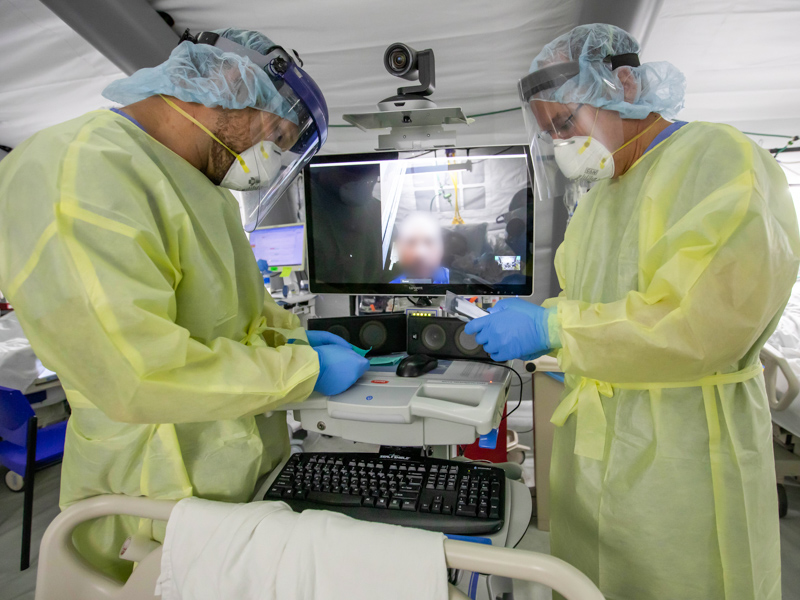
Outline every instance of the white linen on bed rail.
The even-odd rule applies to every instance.
[[[161,574],[156,591],[165,600],[361,600],[446,600],[448,596],[443,534],[383,524],[362,522],[333,512],[312,510],[297,514],[282,502],[257,502],[246,504],[232,504],[190,498],[179,501],[168,522],[163,550]]]

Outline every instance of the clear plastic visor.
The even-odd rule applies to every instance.
[[[295,178],[303,169],[320,148],[320,139],[315,123],[301,101],[294,94],[288,84],[280,87],[281,95],[290,103],[291,109],[287,118],[281,118],[268,112],[258,110],[252,121],[251,138],[257,152],[280,153],[280,165],[273,156],[273,162],[262,163],[256,160],[252,166],[248,161],[247,166],[251,171],[253,184],[251,190],[243,191],[240,196],[243,208],[243,222],[245,230],[252,231],[273,207]]]
[[[529,96],[521,80],[519,87],[523,116],[530,147],[534,170],[535,183],[534,188],[536,201],[563,202],[571,216],[580,197],[588,191],[590,183],[580,178],[567,177],[556,159],[556,147],[559,147],[561,167],[565,166],[565,156],[574,156],[576,161],[581,158],[581,150],[589,138],[611,146],[623,137],[618,117],[615,123],[604,123],[613,132],[610,140],[607,131],[601,131],[601,120],[610,121],[597,108],[584,104],[564,104],[542,99],[538,95]],[[568,153],[562,152],[569,146]]]

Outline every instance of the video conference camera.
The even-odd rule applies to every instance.
[[[379,107],[383,110],[394,110],[402,108],[418,109],[435,107],[434,103],[427,97],[433,94],[435,87],[435,60],[433,50],[429,49],[418,51],[403,43],[394,43],[386,48],[384,55],[384,66],[391,75],[410,81],[419,81],[418,85],[397,88],[397,95],[379,102]]]

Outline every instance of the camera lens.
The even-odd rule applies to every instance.
[[[392,69],[396,71],[403,71],[408,63],[408,56],[402,49],[396,49],[390,53],[390,62]]]
[[[410,80],[414,80],[417,75],[417,54],[415,50],[404,44],[400,43],[396,43],[389,46],[386,50],[384,56],[384,65],[388,72],[394,76]]]

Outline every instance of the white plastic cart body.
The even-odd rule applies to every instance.
[[[154,590],[160,571],[161,547],[156,548],[140,561],[127,583],[122,584],[99,573],[79,556],[72,543],[72,533],[78,525],[88,520],[108,515],[123,515],[167,521],[176,502],[108,495],[92,498],[75,504],[63,512],[50,524],[43,538],[40,551],[35,600],[150,600],[156,598]],[[446,563],[451,568],[491,574],[539,583],[556,590],[568,600],[602,600],[603,596],[589,578],[568,563],[551,556],[519,550],[487,546],[451,540],[445,540]],[[467,597],[451,586],[450,600],[463,600]]]

